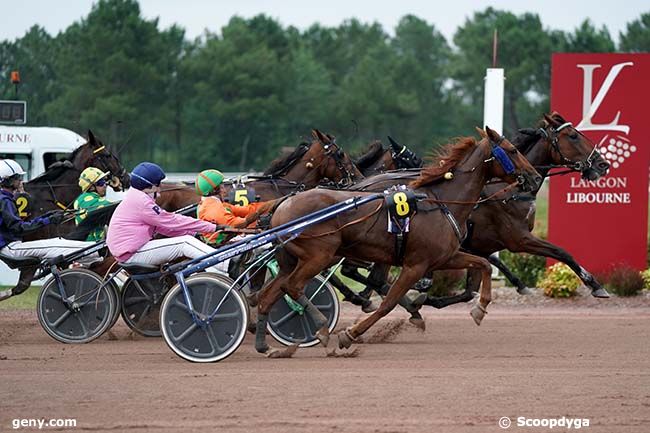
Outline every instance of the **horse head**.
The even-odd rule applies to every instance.
[[[130,185],[130,179],[127,172],[113,152],[105,145],[89,130],[88,133],[88,141],[83,145],[73,155],[73,163],[78,170],[81,171],[88,167],[95,167],[110,174],[109,184],[116,192],[126,188]]]
[[[313,140],[308,150],[303,157],[306,162],[304,167],[319,174],[321,178],[326,178],[337,183],[338,186],[345,187],[353,184],[358,180],[363,178],[363,176],[346,152],[344,152],[336,142],[335,138],[328,134],[324,134],[315,128],[312,132]]]
[[[581,173],[582,177],[589,180],[595,180],[607,173],[610,165],[596,149],[596,145],[587,137],[576,129],[559,114],[555,112],[550,115],[545,115],[541,126],[536,132],[546,140],[552,158],[553,164],[571,169]]]

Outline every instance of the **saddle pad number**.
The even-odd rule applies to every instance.
[[[27,196],[25,195],[18,195],[15,200],[16,206],[17,206],[18,214],[20,218],[27,218],[29,215],[29,201]]]
[[[387,198],[387,203],[390,213],[397,218],[402,219],[409,217],[417,210],[416,203],[416,197],[412,191],[398,191]]]
[[[253,201],[255,201],[255,191],[252,189],[235,189],[230,192],[228,196],[228,201],[233,204],[241,206],[247,206]]]

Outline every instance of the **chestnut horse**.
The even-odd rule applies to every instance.
[[[350,185],[364,177],[346,153],[337,145],[333,136],[314,129],[312,133],[312,141],[308,143],[301,143],[291,154],[274,160],[263,175],[241,185],[236,182],[224,182],[222,190],[224,194],[223,199],[228,201],[232,192],[240,187],[252,191],[262,201],[272,200],[289,194],[293,192],[312,188],[324,182],[331,182],[340,187]],[[183,185],[163,183],[162,190],[157,199],[157,203],[166,210],[173,211],[198,202],[200,198],[193,187]]]
[[[402,256],[396,252],[394,235],[385,231],[389,213],[385,204],[368,203],[328,221],[309,227],[301,236],[285,245],[278,255],[280,270],[276,278],[265,285],[259,297],[255,350],[264,353],[270,350],[265,340],[267,315],[271,307],[285,292],[303,306],[315,325],[316,335],[323,345],[327,345],[329,334],[325,317],[304,295],[303,288],[306,282],[327,267],[336,256],[350,257],[373,262],[401,265],[402,271],[377,310],[368,318],[339,334],[339,347],[349,347],[354,340],[394,308],[400,298],[429,270],[477,267],[483,273],[480,299],[470,312],[477,325],[482,321],[491,298],[491,268],[487,260],[460,251],[461,231],[486,182],[493,177],[498,177],[525,191],[537,190],[543,179],[510,142],[486,127],[488,137],[478,142],[473,138],[464,138],[445,148],[445,152],[434,162],[423,169],[421,174],[410,186],[426,196],[410,219],[410,231]],[[272,225],[277,226],[341,201],[363,194],[357,192],[314,189],[290,198],[279,205],[272,218]],[[455,180],[447,181],[450,172],[454,173]]]

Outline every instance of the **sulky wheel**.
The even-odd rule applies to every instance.
[[[315,334],[318,330],[311,318],[307,316],[305,312],[296,311],[295,303],[287,302],[286,297],[281,297],[273,306],[268,315],[267,329],[276,340],[285,345],[300,343],[300,347],[309,347],[320,343]],[[328,328],[330,332],[336,327],[339,317],[339,301],[334,288],[319,274],[310,280],[305,287],[304,294],[325,316],[328,320]]]
[[[157,337],[161,336],[159,321],[160,306],[165,295],[161,289],[162,284],[159,280],[155,279],[136,280],[129,278],[122,289],[121,300],[121,313],[124,321],[130,329],[144,336],[151,337]]]
[[[103,285],[102,278],[93,272],[83,269],[68,269],[61,272],[59,276],[63,289],[63,294],[56,279],[53,275],[46,281],[40,292],[37,304],[37,312],[39,321],[44,330],[53,338],[63,343],[87,343],[102,335],[111,325],[117,306],[109,288]]]
[[[167,344],[178,356],[193,362],[216,362],[224,359],[233,353],[243,342],[248,321],[248,307],[242,295],[235,289],[229,291],[230,285],[227,280],[208,273],[199,273],[187,279],[186,283],[193,307],[199,318],[204,319],[211,315],[219,304],[214,318],[207,323],[196,324],[186,302],[183,290],[179,284],[175,285],[165,297],[161,307],[160,321],[163,336]]]

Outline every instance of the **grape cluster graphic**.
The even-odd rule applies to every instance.
[[[601,140],[599,151],[604,158],[609,162],[614,169],[619,168],[624,161],[632,155],[638,148],[629,141],[626,137],[622,136],[611,137],[608,135]]]

